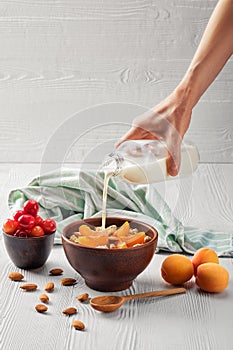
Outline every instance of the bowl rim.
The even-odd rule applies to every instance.
[[[62,239],[62,245],[64,246],[63,240],[64,241],[72,246],[77,247],[81,249],[84,249],[96,251],[109,252],[116,254],[118,254],[114,252],[125,251],[130,251],[142,249],[147,246],[152,244],[156,241],[158,240],[158,232],[156,228],[151,225],[146,223],[142,221],[136,220],[133,218],[118,217],[114,217],[110,216],[112,217],[108,217],[105,219],[119,219],[123,221],[127,221],[142,225],[145,225],[153,231],[154,235],[152,239],[148,242],[141,244],[143,245],[132,247],[128,247],[123,249],[119,249],[101,248],[84,246],[71,241],[64,234],[64,230],[69,228],[69,227],[74,225],[74,223],[83,222],[88,222],[89,219],[101,219],[101,217],[96,217],[77,220],[74,221],[70,223],[63,228],[61,237]]]
[[[31,240],[41,240],[45,239],[50,236],[53,235],[55,235],[56,231],[46,234],[42,235],[44,236],[32,237],[21,237],[15,236],[8,234],[3,230],[2,229],[3,236],[8,237],[6,238],[10,237],[8,238],[13,239],[28,240],[26,241]]]

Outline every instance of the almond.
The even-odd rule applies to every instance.
[[[50,302],[49,301],[49,297],[45,294],[41,294],[39,297],[40,301],[46,303]]]
[[[64,278],[61,280],[61,284],[65,286],[71,286],[75,284],[76,283],[76,279],[72,278]]]
[[[85,328],[85,327],[84,323],[79,320],[73,320],[72,325],[75,329],[80,330],[84,330]]]
[[[87,300],[89,296],[89,294],[87,293],[82,293],[84,294],[80,294],[77,298],[78,301],[83,302]]]
[[[64,309],[62,312],[63,314],[68,315],[72,315],[77,313],[77,309],[73,307],[71,307]]]
[[[24,277],[21,273],[17,272],[12,272],[7,276],[13,281],[21,281]]]
[[[43,313],[47,311],[48,309],[49,308],[45,305],[41,304],[37,304],[35,307],[36,311],[40,313]]]
[[[150,236],[146,235],[143,242],[146,243],[151,241],[152,239]]]
[[[24,284],[20,286],[20,288],[26,291],[33,291],[37,289],[37,285],[36,284],[32,284],[28,283],[29,284]]]
[[[48,292],[52,292],[54,289],[54,283],[53,282],[49,282],[45,285],[44,290]]]
[[[61,268],[53,268],[55,269],[51,269],[49,272],[50,274],[55,276],[60,275],[64,272],[63,271]]]

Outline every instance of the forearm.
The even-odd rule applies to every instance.
[[[189,107],[193,108],[203,94],[219,73],[233,52],[233,0],[220,0],[217,5],[209,21],[199,46],[187,72],[177,89],[182,92],[184,98],[188,97],[189,102],[191,106]]]

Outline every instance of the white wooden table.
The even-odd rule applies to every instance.
[[[134,117],[138,116],[140,108],[144,111],[158,103],[176,87],[190,63],[217,0],[105,0],[101,1],[95,0],[5,0],[0,2],[0,177],[0,222],[8,218],[7,193],[14,188],[24,186],[35,176],[39,174],[42,160],[46,162],[46,169],[53,168],[56,162],[76,163],[86,161],[99,163],[96,154],[88,158],[90,150],[101,145],[103,151],[107,153],[106,141],[112,142],[123,134],[123,129],[127,130]],[[187,294],[162,299],[138,300],[126,303],[117,313],[101,314],[91,309],[89,305],[77,303],[76,296],[82,292],[89,292],[92,297],[100,293],[88,289],[80,278],[68,264],[61,247],[54,248],[46,264],[41,270],[23,271],[26,281],[38,283],[40,290],[26,295],[19,288],[19,284],[11,282],[7,277],[8,273],[16,269],[7,256],[0,237],[0,350],[30,350],[71,350],[76,349],[95,350],[233,350],[232,273],[232,258],[226,258],[219,260],[230,272],[230,284],[226,291],[218,295],[203,294],[190,281]],[[233,104],[233,59],[231,59],[195,108],[188,136],[199,148],[202,163],[191,180],[186,178],[179,184],[173,181],[167,184],[160,184],[156,186],[177,217],[186,225],[232,232],[233,222],[233,120],[232,116]],[[34,308],[39,295],[48,279],[48,270],[56,266],[62,266],[65,275],[79,278],[76,287],[62,288],[57,277],[55,290],[51,295],[48,315],[39,315]],[[121,294],[149,291],[166,287],[160,276],[160,265],[166,254],[157,254],[146,271],[139,276],[131,288]],[[62,309],[72,305],[77,306],[79,311],[77,317],[86,324],[86,332],[78,332],[71,328],[71,320],[60,313]],[[105,106],[104,113],[95,108],[88,113],[94,124],[81,113],[70,123],[70,116],[81,111],[101,104]],[[119,118],[125,122],[119,127],[113,124],[105,128],[106,121],[112,123],[119,122]],[[49,153],[47,146],[54,136],[56,140]],[[87,131],[79,138],[80,125]],[[64,152],[64,157],[59,158],[61,148]],[[120,103],[107,106],[110,102]]]
[[[187,283],[187,294],[161,298],[143,299],[127,302],[117,311],[110,314],[103,314],[93,310],[89,304],[81,304],[75,299],[80,293],[87,292],[92,297],[102,294],[87,287],[82,279],[71,267],[67,261],[61,246],[55,246],[46,264],[40,269],[28,271],[17,269],[9,259],[6,253],[1,238],[0,245],[0,301],[0,349],[4,350],[37,349],[66,350],[74,349],[93,350],[109,349],[132,350],[156,349],[163,350],[173,349],[186,350],[226,350],[233,349],[233,334],[232,330],[233,318],[232,306],[233,294],[233,267],[231,258],[221,258],[220,263],[227,268],[230,274],[230,280],[229,287],[223,292],[219,294],[210,294],[202,292],[198,289],[193,280]],[[216,227],[229,230],[232,225],[233,191],[231,175],[233,169],[232,165],[219,166],[201,165],[192,178],[192,189],[191,196],[189,191],[190,180],[186,179],[180,185],[180,200],[176,204],[176,199],[178,191],[175,182],[170,182],[166,195],[166,199],[179,217],[186,224],[204,227]],[[2,165],[1,170],[1,188],[2,198],[0,208],[1,221],[9,214],[7,209],[6,200],[9,189],[24,185],[38,173],[38,165]],[[155,255],[149,266],[135,281],[130,289],[117,293],[122,295],[142,292],[171,287],[162,280],[160,274],[160,264],[167,255],[161,253]],[[39,301],[38,297],[43,291],[44,284],[51,280],[55,281],[55,290],[50,295],[49,309],[47,314],[38,314],[34,307]],[[30,293],[23,292],[19,287],[20,283],[10,281],[7,277],[8,273],[16,270],[22,272],[25,277],[25,282],[32,282],[38,284],[38,290]],[[64,271],[63,277],[76,277],[78,282],[74,287],[65,287],[60,284],[60,276],[51,278],[47,272],[54,267],[61,267]],[[81,319],[87,327],[84,332],[77,331],[70,326],[73,319]],[[60,312],[68,306],[76,306],[79,314],[69,317],[65,316]],[[163,192],[163,185],[158,185],[159,190]]]

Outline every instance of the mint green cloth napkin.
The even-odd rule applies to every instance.
[[[109,183],[107,205],[107,216],[113,216],[130,218],[134,218],[154,226],[158,230],[159,236],[157,250],[162,250],[174,252],[184,252],[192,254],[198,249],[202,247],[209,247],[215,250],[219,255],[232,256],[233,251],[232,246],[232,234],[230,233],[207,231],[191,227],[184,227],[180,221],[173,215],[170,209],[153,185],[131,185],[124,182],[116,177],[112,177]],[[61,234],[64,226],[75,220],[92,217],[101,216],[102,212],[103,178],[104,179],[103,173],[83,172],[73,169],[62,168],[38,177],[32,180],[26,187],[18,189],[12,190],[9,195],[9,206],[12,212],[22,208],[24,202],[28,199],[35,199],[40,205],[39,214],[44,218],[51,217],[57,221],[57,230],[55,239],[55,243],[61,244]]]

